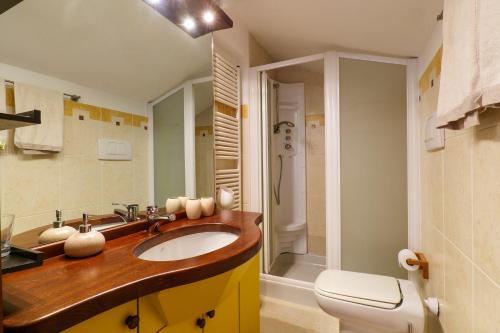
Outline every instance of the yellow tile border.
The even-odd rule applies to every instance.
[[[249,108],[247,104],[243,104],[242,106],[241,104],[241,118],[246,119],[248,118]]]
[[[309,114],[305,116],[305,119],[306,123],[312,121],[319,121],[320,125],[323,126],[325,125],[325,118],[324,114]]]
[[[441,69],[442,53],[443,49],[444,48],[440,47],[427,67],[421,77],[419,81],[419,92],[421,96],[431,87],[431,80],[436,77],[439,77],[441,73]]]
[[[136,127],[141,127],[143,123],[147,123],[148,119],[147,117],[124,112],[100,107],[88,104],[80,103],[65,99],[64,102],[64,116],[73,116],[73,110],[76,109],[85,111],[89,113],[89,119],[106,122],[111,122],[114,117],[123,118],[123,124]],[[6,86],[6,105],[10,107],[15,107],[14,91],[13,87]]]
[[[14,107],[15,106],[14,91],[13,87],[9,87],[7,86],[5,87],[6,91],[6,105],[10,107]]]

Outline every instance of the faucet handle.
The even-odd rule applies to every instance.
[[[147,206],[147,216],[159,215],[158,214],[158,207],[155,205],[151,205],[153,206]]]

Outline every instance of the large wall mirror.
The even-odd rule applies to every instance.
[[[154,167],[154,181],[151,185],[155,204],[161,206],[165,204],[166,198],[175,198],[179,196],[196,197],[214,197],[214,158],[213,119],[214,99],[212,77],[205,77],[188,81],[170,91],[151,103],[150,117],[153,121],[153,153],[151,157]]]
[[[151,203],[163,207],[167,198],[174,196],[214,196],[213,110],[214,104],[212,81],[212,34],[193,38],[141,0],[43,0],[26,0],[0,15],[0,87],[5,93],[0,94],[0,112],[13,113],[24,112],[23,106],[39,103],[49,106],[42,110],[42,124],[49,119],[58,124],[50,134],[54,147],[29,146],[35,149],[21,149],[17,144],[20,139],[36,142],[38,133],[32,129],[25,131],[11,130],[1,133],[0,138],[6,149],[0,151],[2,202],[2,213],[15,214],[13,244],[25,247],[38,246],[40,233],[51,226],[56,217],[56,210],[62,210],[62,219],[78,225],[82,212],[107,217],[99,219],[102,229],[130,222],[115,214],[121,207],[113,204],[138,204],[141,212]]]

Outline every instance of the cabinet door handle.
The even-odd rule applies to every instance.
[[[215,314],[215,310],[212,310],[207,312],[206,311],[206,315],[210,318],[214,318],[216,313]]]
[[[198,326],[200,328],[204,328],[206,324],[206,320],[203,318],[198,318],[196,321],[196,326]]]
[[[137,315],[130,315],[125,319],[125,323],[129,329],[135,329],[138,327],[139,323],[139,316]]]

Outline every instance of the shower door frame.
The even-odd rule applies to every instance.
[[[250,178],[256,180],[249,183],[250,196],[248,201],[250,210],[262,212],[264,216],[263,228],[264,232],[264,246],[268,246],[270,233],[268,220],[270,216],[268,188],[270,183],[267,156],[268,124],[265,123],[268,111],[261,98],[261,72],[317,61],[324,60],[324,102],[325,124],[325,200],[327,204],[325,213],[326,225],[326,263],[328,269],[341,269],[341,241],[340,180],[340,124],[339,85],[339,59],[341,58],[403,65],[406,66],[407,118],[407,189],[408,211],[408,249],[419,250],[421,246],[420,166],[420,148],[419,117],[417,108],[418,102],[418,92],[417,59],[375,56],[371,55],[331,51],[324,53],[249,68],[250,110],[256,110],[249,113],[249,132],[258,134],[257,144],[249,146],[249,160],[254,161],[257,166],[250,169]],[[304,286],[304,282],[273,276],[263,273],[263,278]],[[415,278],[416,274],[409,274],[410,279]]]
[[[180,91],[183,91],[184,103],[183,102],[184,125],[184,151],[185,155],[184,159],[185,171],[185,195],[191,197],[196,197],[196,169],[195,146],[195,105],[193,87],[197,84],[213,81],[213,76],[207,76],[186,81],[151,101],[147,103],[148,127],[148,172],[150,176],[148,183],[148,200],[150,204],[154,205],[155,201],[154,174],[154,115],[153,110],[154,106],[164,101],[164,100]]]

